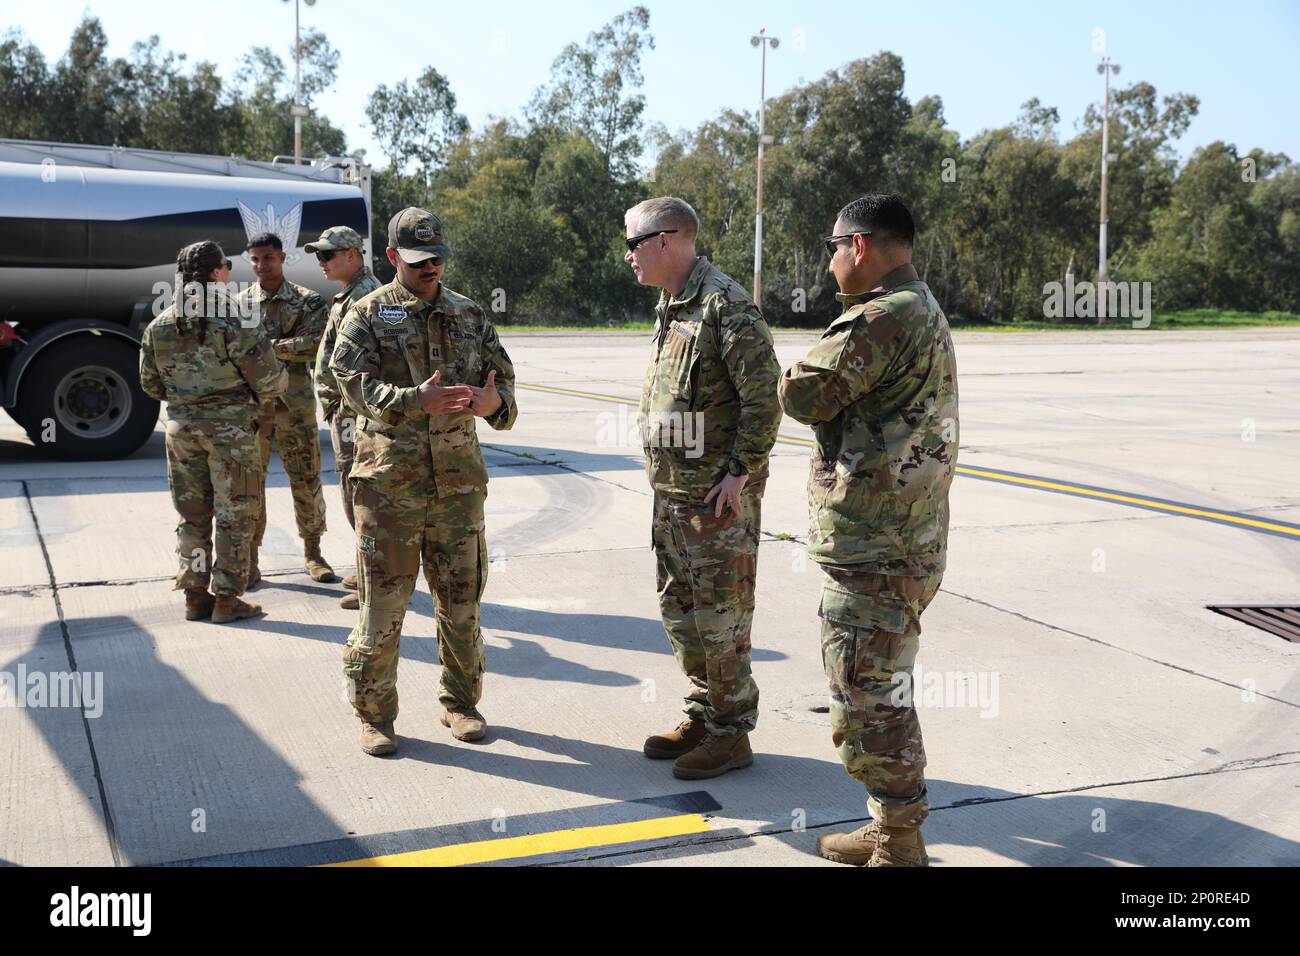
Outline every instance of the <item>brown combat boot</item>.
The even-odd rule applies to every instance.
[[[185,605],[186,611],[185,616],[187,620],[198,620],[207,618],[211,616],[215,602],[215,597],[204,588],[191,587],[185,589]]]
[[[343,596],[340,600],[340,606],[344,609],[359,610],[359,597],[356,592],[352,592]]]
[[[361,722],[360,740],[361,748],[365,753],[374,756],[380,756],[393,753],[397,748],[397,739],[394,728],[394,721],[389,721],[376,724],[363,720]]]
[[[480,740],[485,736],[487,727],[485,720],[476,708],[445,708],[441,720],[442,725],[450,728],[453,736],[458,740],[467,741],[475,741]]]
[[[211,619],[215,623],[227,623],[243,619],[260,616],[264,613],[261,605],[246,603],[236,595],[216,595]]]
[[[880,835],[875,851],[865,866],[872,867],[928,867],[929,861],[919,827],[887,827],[880,827]]]
[[[754,761],[747,734],[721,736],[708,733],[703,740],[691,751],[678,757],[674,764],[673,775],[680,779],[704,779],[718,776],[728,771],[750,766]]]
[[[352,574],[353,575],[348,575],[342,579],[342,586],[346,589],[354,591],[358,589],[358,583],[356,575]]]
[[[705,721],[701,719],[688,717],[674,730],[662,735],[654,735],[647,738],[643,747],[644,754],[651,759],[675,759],[692,750],[703,740],[707,733]]]
[[[320,551],[320,538],[309,538],[304,540],[304,552],[305,558],[304,567],[313,580],[323,583],[329,583],[335,581],[336,577],[333,570],[323,557]]]
[[[866,866],[874,855],[879,840],[880,830],[879,823],[873,822],[851,833],[829,833],[818,838],[817,845],[818,854],[825,859],[838,863],[859,866]]]

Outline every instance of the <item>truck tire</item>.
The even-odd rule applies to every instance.
[[[139,387],[138,348],[124,341],[84,333],[50,343],[22,374],[16,418],[38,449],[49,456],[65,460],[85,461],[121,458],[137,450],[148,439],[158,421],[159,403],[145,395]]]

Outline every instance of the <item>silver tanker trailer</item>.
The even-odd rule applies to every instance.
[[[332,294],[314,259],[300,248],[331,225],[347,225],[370,237],[370,168],[354,157],[328,157],[298,167],[280,157],[268,162],[171,152],[0,139],[0,402],[42,450],[56,457],[81,460],[116,458],[132,453],[148,438],[158,419],[158,403],[141,393],[138,381],[138,345],[144,326],[169,303],[177,251],[197,239],[215,238],[233,261],[232,283],[255,282],[244,246],[251,236],[268,230],[280,236],[287,254],[286,277],[325,294]]]

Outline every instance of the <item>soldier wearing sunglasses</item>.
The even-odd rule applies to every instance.
[[[699,220],[687,202],[666,196],[642,202],[626,212],[626,260],[640,283],[660,288],[655,335],[640,408],[648,476],[654,492],[653,541],[662,618],[669,641],[689,683],[682,723],[673,731],[646,739],[643,752],[652,759],[674,759],[673,775],[686,779],[709,778],[753,763],[748,735],[756,725],[759,693],[750,673],[751,634],[760,525],[760,503],[781,415],[776,389],[780,372],[768,326],[742,287],[694,252]]]
[[[517,415],[513,366],[485,312],[471,300],[447,288],[441,282],[450,254],[438,216],[411,206],[389,220],[387,257],[396,270],[395,280],[353,303],[345,313],[329,363],[346,406],[356,411],[355,458],[351,472],[357,539],[359,619],[348,639],[343,669],[361,725],[361,749],[372,756],[391,753],[398,747],[394,724],[399,708],[396,687],[399,646],[405,614],[421,564],[436,602],[438,644],[442,667],[439,691],[443,723],[459,741],[483,740],[488,726],[478,709],[486,663],[480,624],[480,603],[488,573],[484,512],[488,476],[476,432],[476,417],[498,430],[511,429]]]
[[[329,427],[345,514],[350,525],[355,528],[350,471],[354,456],[355,412],[344,408],[341,391],[328,365],[343,315],[350,304],[379,288],[381,284],[364,261],[364,241],[358,232],[346,226],[336,226],[325,229],[318,240],[303,247],[306,252],[315,255],[326,278],[340,284],[343,288],[331,298],[329,314],[316,357],[315,384],[324,417]],[[344,609],[360,609],[356,593],[349,593],[339,601]],[[357,578],[354,573],[343,578],[343,587],[353,592],[357,589]]]
[[[820,855],[836,862],[872,866],[925,866],[929,862],[919,828],[928,815],[924,749],[910,679],[919,644],[921,615],[937,592],[945,565],[949,515],[948,494],[958,452],[958,395],[953,347],[945,314],[911,262],[915,228],[909,209],[898,196],[871,194],[844,206],[826,243],[843,310],[830,323],[817,346],[781,377],[780,398],[786,414],[814,428],[816,443],[811,459],[809,555],[826,573],[820,606],[822,658],[831,689],[832,739],[848,772],[866,788],[872,823],[850,834],[826,834],[817,841]]]

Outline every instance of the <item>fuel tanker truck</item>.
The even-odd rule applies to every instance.
[[[366,237],[366,262],[370,262],[370,168],[355,157],[326,157],[297,165],[284,156],[265,162],[184,153],[0,139],[0,403],[45,454],[71,460],[111,459],[131,454],[145,442],[157,424],[159,404],[142,393],[138,378],[138,347],[145,325],[171,304],[177,252],[198,239],[216,239],[234,264],[230,281],[239,286],[256,281],[244,249],[250,237],[268,231],[280,236],[286,254],[285,277],[328,296],[334,292],[303,247],[329,226],[348,225]]]

